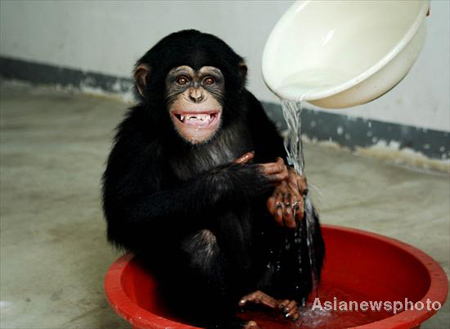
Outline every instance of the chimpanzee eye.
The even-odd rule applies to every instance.
[[[176,79],[177,84],[181,85],[185,85],[189,82],[188,78],[184,76],[181,76]]]
[[[204,84],[207,85],[211,85],[215,83],[215,79],[213,77],[207,76],[209,77],[205,77],[205,79],[203,81]]]

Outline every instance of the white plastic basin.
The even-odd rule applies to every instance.
[[[379,97],[395,86],[408,72],[416,60],[422,48],[426,33],[426,16],[429,9],[429,0],[327,0],[301,0],[294,3],[282,17],[272,31],[264,49],[262,65],[264,81],[271,91],[281,98],[289,100],[304,100],[315,105],[326,108],[342,108],[363,104]]]

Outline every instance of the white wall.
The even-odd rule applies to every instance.
[[[44,1],[40,0],[24,1],[0,1],[0,55],[88,71],[128,77],[135,61],[156,42],[169,33],[186,28],[194,28],[217,35],[231,45],[238,53],[246,58],[250,68],[249,87],[261,100],[278,101],[264,85],[261,75],[261,58],[265,41],[273,26],[292,1]],[[424,50],[411,72],[393,91],[376,101],[357,108],[335,112],[349,115],[438,130],[450,131],[449,70],[449,29],[449,1],[433,0],[432,5],[432,15],[428,18],[429,30]]]

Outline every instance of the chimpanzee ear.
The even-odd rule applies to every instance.
[[[241,79],[245,80],[246,78],[248,69],[246,63],[243,61],[241,61],[238,66],[239,68],[239,73],[241,77]]]
[[[248,69],[246,63],[243,61],[241,61],[238,65],[239,74],[241,83],[241,91],[245,88],[247,76],[247,73]]]
[[[145,91],[147,84],[147,77],[150,71],[150,67],[144,64],[140,64],[138,65],[137,65],[134,71],[134,75],[136,86],[137,89],[142,97],[145,97]]]

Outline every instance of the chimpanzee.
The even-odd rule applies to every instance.
[[[156,278],[167,306],[176,316],[195,325],[211,328],[260,328],[254,321],[246,322],[235,317],[236,310],[257,304],[280,311],[287,319],[298,320],[298,304],[305,301],[312,288],[310,261],[305,236],[304,199],[307,192],[305,179],[285,165],[286,154],[282,139],[257,99],[245,88],[247,68],[243,59],[218,37],[193,30],[183,30],[163,38],[136,63],[134,74],[138,104],[130,109],[119,127],[103,178],[103,203],[109,242],[133,253]],[[314,244],[315,272],[320,274],[324,252],[324,245],[315,211]]]

